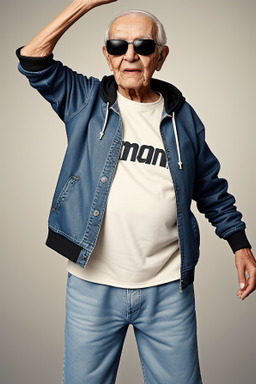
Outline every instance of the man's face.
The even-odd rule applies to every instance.
[[[132,89],[139,93],[142,90],[146,91],[150,89],[150,80],[155,70],[160,70],[165,59],[168,53],[168,49],[166,45],[160,54],[157,44],[154,53],[146,56],[140,55],[135,52],[132,44],[129,44],[127,51],[125,54],[118,56],[108,54],[104,45],[103,52],[107,60],[109,66],[114,75],[118,88],[119,92],[123,94]],[[124,15],[114,21],[110,28],[109,35],[109,39],[122,39],[131,42],[137,39],[152,39],[156,41],[156,27],[153,21],[145,15]]]

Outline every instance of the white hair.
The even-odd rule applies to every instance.
[[[122,16],[127,15],[143,15],[149,18],[153,21],[156,26],[157,30],[156,37],[156,41],[160,46],[160,51],[162,47],[162,46],[166,45],[167,41],[165,30],[163,25],[156,16],[146,11],[141,10],[137,9],[131,9],[122,12],[113,19],[109,24],[104,37],[104,44],[106,44],[106,42],[109,38],[109,31],[112,24],[116,19]]]

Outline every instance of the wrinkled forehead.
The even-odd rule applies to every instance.
[[[126,39],[143,38],[151,38],[155,39],[157,30],[156,26],[152,19],[144,15],[125,15],[116,19],[111,25],[109,31],[109,38],[122,38]]]

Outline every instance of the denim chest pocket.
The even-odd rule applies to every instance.
[[[52,212],[53,210],[56,214],[59,210],[61,205],[64,201],[68,197],[72,190],[73,186],[77,183],[79,179],[76,176],[72,175],[67,181],[65,184],[52,208]]]

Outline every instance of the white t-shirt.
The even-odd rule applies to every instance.
[[[178,243],[176,201],[173,184],[166,157],[160,132],[160,121],[164,103],[162,95],[155,103],[140,103],[129,100],[118,93],[118,103],[123,125],[123,146],[109,196],[103,222],[96,245],[85,269],[69,260],[67,267],[68,271],[80,278],[97,283],[126,288],[142,288],[161,284],[180,279],[180,255]]]

